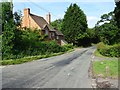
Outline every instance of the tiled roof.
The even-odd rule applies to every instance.
[[[62,35],[63,36],[62,32],[56,29],[54,29],[57,35]]]
[[[63,35],[59,30],[55,29],[52,28],[46,21],[43,17],[32,14],[30,14],[30,15],[35,22],[43,29],[47,26],[48,27],[50,31],[54,31],[57,35]]]
[[[47,25],[50,30],[52,28],[50,26],[43,17],[32,14],[30,14],[30,15],[37,24],[38,24],[43,30],[46,25]]]
[[[49,31],[54,31],[55,33],[55,31],[50,25],[46,24],[43,26],[43,30],[46,26],[51,30]]]

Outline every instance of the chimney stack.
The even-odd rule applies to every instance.
[[[25,8],[24,11],[24,16],[27,17],[29,16],[30,12],[30,8]]]
[[[24,11],[24,18],[23,23],[23,27],[29,27],[30,25],[29,17],[30,11],[30,9],[29,8],[25,8]]]
[[[49,14],[46,15],[46,20],[48,23],[49,25],[51,22],[51,15],[49,11]]]

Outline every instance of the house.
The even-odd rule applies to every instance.
[[[25,8],[24,11],[24,15],[22,19],[22,25],[21,25],[24,29],[24,27],[29,28],[36,29],[36,28],[40,30],[40,34],[43,35],[48,35],[47,41],[48,40],[56,40],[59,45],[63,45],[67,43],[64,39],[64,36],[61,31],[60,31],[56,29],[51,27],[50,25],[51,19],[51,17],[50,12],[47,16],[46,14],[46,21],[43,17],[35,15],[30,13],[30,9],[29,8]]]

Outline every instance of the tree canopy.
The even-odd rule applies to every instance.
[[[62,19],[58,19],[56,20],[52,22],[51,21],[51,26],[52,26],[57,29],[60,30],[61,30],[61,28],[63,20]]]
[[[3,32],[2,39],[2,55],[3,59],[5,57],[11,57],[13,48],[14,46],[13,42],[15,38],[15,34],[14,34],[16,27],[14,24],[13,16],[12,12],[13,14],[12,10],[13,12],[13,7],[12,2],[2,2],[2,34]]]
[[[116,2],[116,7],[114,11],[115,13],[115,20],[117,21],[117,25],[120,29],[120,1],[118,2]]]
[[[109,45],[117,43],[119,43],[120,41],[119,36],[120,38],[120,31],[117,27],[116,25],[115,16],[114,12],[111,12],[107,14],[103,14],[101,17],[101,20],[98,21],[95,28],[96,29],[96,33],[98,36],[100,40],[101,41],[105,43],[105,44],[109,44]]]
[[[77,4],[71,4],[67,10],[64,16],[62,27],[61,31],[62,31],[65,36],[65,38],[68,43],[72,43],[78,45],[79,41],[78,40],[82,38],[83,38],[87,28],[87,24],[86,15],[84,13]]]

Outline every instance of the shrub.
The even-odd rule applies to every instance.
[[[120,44],[118,45],[108,47],[104,47],[100,48],[100,46],[98,49],[99,53],[105,56],[112,57],[120,57]]]
[[[72,44],[67,44],[63,46],[62,45],[63,51],[67,51],[74,48]]]
[[[103,42],[100,42],[97,46],[97,48],[98,50],[103,48],[107,48],[107,44],[106,46]]]
[[[29,56],[42,55],[48,55],[54,53],[64,52],[69,50],[73,48],[73,46],[72,45],[68,45],[62,46],[58,45],[56,41],[55,40],[51,41],[47,41],[43,40],[46,38],[46,34],[45,36],[40,35],[38,30],[32,30],[28,28],[24,30],[17,30],[16,33],[16,37],[14,41],[14,47],[13,51],[14,49],[13,53],[9,53],[11,54],[5,56],[5,54],[3,60],[12,59],[17,59]]]

